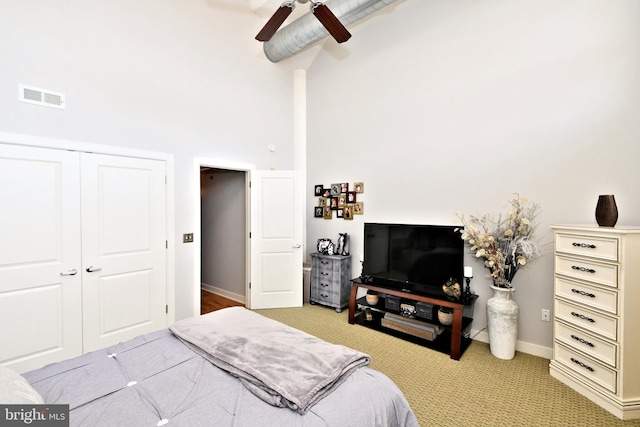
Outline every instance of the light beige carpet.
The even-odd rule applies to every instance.
[[[640,420],[622,421],[550,376],[548,367],[549,360],[518,352],[513,360],[506,361],[493,357],[487,344],[475,340],[458,361],[452,360],[449,356],[359,325],[348,325],[347,310],[339,313],[328,307],[316,305],[306,305],[302,308],[259,310],[257,312],[333,343],[344,345],[369,354],[372,358],[371,367],[384,373],[396,382],[405,395],[422,426],[625,426],[640,426]]]

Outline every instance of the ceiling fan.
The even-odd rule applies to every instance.
[[[321,2],[312,0],[296,0],[292,1],[284,1],[256,36],[256,40],[265,42],[270,40],[286,19],[291,13],[295,7],[295,2],[304,4],[310,1],[311,3],[310,7],[311,11],[338,43],[342,43],[348,40],[352,36],[325,4]]]

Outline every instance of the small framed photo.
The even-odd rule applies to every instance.
[[[354,185],[353,191],[355,191],[357,193],[363,193],[364,191],[364,183],[362,182],[355,182]]]
[[[329,206],[325,206],[323,209],[323,214],[324,212],[323,218],[326,219],[330,220],[333,216],[333,212]]]
[[[343,218],[346,220],[352,220],[353,218],[353,205],[348,205],[344,207],[344,209]]]
[[[343,184],[337,183],[333,184],[331,184],[330,191],[330,195],[336,197],[341,193],[342,185]]]
[[[326,198],[331,196],[331,190],[328,188],[324,188],[322,191],[322,197],[326,197]]]
[[[324,189],[323,185],[315,185],[314,188],[314,193],[316,197],[320,197],[323,195]]]
[[[329,198],[330,202],[330,209],[333,210],[337,210],[338,208],[338,197],[331,197]]]
[[[338,197],[338,207],[344,207],[346,204],[346,195],[342,194]]]
[[[346,197],[347,195],[346,200],[348,204],[352,204],[356,202],[356,194],[358,194],[354,191],[349,191],[351,192],[347,192]]]
[[[349,184],[347,183],[342,183],[341,186],[341,192],[342,194],[347,193],[349,188]]]
[[[318,200],[318,206],[323,207],[327,205],[327,198],[325,197],[320,197]]]
[[[314,207],[314,217],[317,218],[323,218],[323,209],[325,209],[321,206],[318,206]]]
[[[343,207],[339,207],[336,212],[336,214],[337,218],[344,218],[344,209]]]
[[[364,212],[364,202],[355,202],[353,205],[353,214],[356,215],[362,215]]]

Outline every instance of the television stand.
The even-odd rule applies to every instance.
[[[465,303],[447,300],[443,292],[442,297],[436,295],[428,296],[406,292],[378,284],[364,282],[359,279],[353,279],[351,283],[348,318],[350,324],[356,323],[399,337],[450,355],[451,359],[458,360],[471,342],[470,338],[463,336],[463,331],[470,327],[473,318],[462,316],[465,308]],[[453,309],[453,323],[449,326],[442,326],[436,318],[432,320],[424,320],[425,324],[436,324],[440,328],[445,330],[433,340],[426,339],[414,334],[388,328],[383,325],[385,315],[398,317],[400,311],[385,307],[384,297],[380,297],[378,303],[373,306],[369,305],[364,297],[357,299],[358,288],[365,288],[386,295],[398,296],[403,302],[422,302],[439,306],[449,307]],[[472,308],[477,295],[473,295],[471,301],[467,302],[466,306]],[[365,310],[369,311],[370,320],[367,320]],[[419,322],[422,320],[414,317],[413,322]]]

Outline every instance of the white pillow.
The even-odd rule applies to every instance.
[[[44,404],[44,400],[42,398],[31,386],[26,379],[16,372],[9,368],[4,366],[0,366],[0,404]]]

